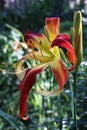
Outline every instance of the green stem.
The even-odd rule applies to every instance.
[[[76,108],[76,83],[77,73],[73,73],[74,82],[73,93],[74,98],[73,96],[74,100],[73,98],[74,103],[73,101],[74,105],[73,103],[74,107],[74,118],[75,130],[77,130],[78,126],[77,128],[77,121],[76,117],[77,113]]]

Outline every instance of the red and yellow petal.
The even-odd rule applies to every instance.
[[[73,64],[68,70],[70,70],[70,71],[74,69],[75,69],[77,62],[77,60],[75,52],[71,44],[70,37],[68,35],[64,34],[61,34],[57,36],[53,42],[52,41],[51,47],[57,46],[60,47],[65,48],[68,52],[67,56],[69,61]]]
[[[62,61],[60,60],[62,59],[56,59],[52,61],[51,60],[50,64],[53,74],[54,72],[54,77],[55,77],[59,85],[59,88],[57,90],[53,91],[37,91],[34,93],[39,94],[45,96],[57,96],[59,93],[60,95],[60,93],[62,90],[67,80],[68,76],[68,71],[66,71],[66,69]]]
[[[35,50],[34,54],[30,52],[21,58],[16,64],[15,69],[15,73],[19,79],[20,80],[22,81],[25,75],[25,74],[28,69],[28,67],[26,68],[23,67],[23,61],[30,60],[35,60],[40,62],[43,63],[49,62],[54,59],[54,56],[42,56],[40,52],[36,51]]]
[[[45,69],[48,65],[47,63],[40,65],[33,68],[27,70],[23,80],[20,86],[20,117],[22,120],[25,115],[27,111],[27,101],[28,95],[32,87],[35,83],[37,74],[38,74]]]
[[[25,33],[24,37],[25,41],[28,45],[29,48],[37,48],[37,50],[41,50],[43,52],[41,53],[46,53],[48,55],[52,54],[50,51],[50,43],[47,38],[46,38],[44,34],[39,34],[29,33]],[[29,46],[32,45],[31,47]]]
[[[50,41],[51,43],[59,33],[59,27],[60,21],[59,17],[54,17],[52,18],[46,18],[45,25],[46,23],[46,29],[48,33]]]
[[[59,91],[61,92],[67,80],[68,76],[68,71],[66,71],[66,67],[65,66],[61,60],[62,59],[56,59],[51,63],[51,67],[53,74],[54,72],[54,77],[55,77],[59,85]]]

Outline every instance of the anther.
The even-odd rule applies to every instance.
[[[29,38],[28,42],[28,46],[30,49],[34,48],[34,43],[31,38],[30,40]]]
[[[40,40],[40,51],[42,56],[43,56],[42,49],[41,48],[42,42]]]

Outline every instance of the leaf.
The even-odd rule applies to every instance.
[[[24,130],[25,130],[24,125],[21,124],[20,126],[20,123],[19,123],[12,117],[1,110],[0,111],[0,116],[9,122],[13,127],[14,128],[17,130],[21,130],[22,127],[23,129]],[[20,129],[20,127],[21,127],[21,128]]]
[[[19,35],[22,39],[23,42],[24,40],[23,34],[19,31],[19,30],[12,26],[8,24],[5,24],[5,26],[13,30],[17,33],[19,34]]]

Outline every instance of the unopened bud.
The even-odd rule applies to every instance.
[[[82,36],[82,15],[80,11],[76,11],[74,15],[74,19],[73,32],[74,30],[73,35],[73,45],[77,58],[77,64],[78,66],[81,62],[83,57],[83,49]]]

